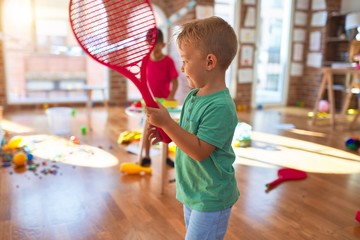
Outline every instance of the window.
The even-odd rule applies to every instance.
[[[259,4],[260,11],[258,39],[257,47],[258,55],[256,61],[256,76],[257,82],[253,85],[254,91],[253,105],[256,104],[256,106],[265,105],[284,105],[286,102],[286,95],[288,81],[289,57],[290,50],[289,41],[291,32],[290,27],[292,7],[293,1],[261,0]]]
[[[86,100],[85,96],[85,92],[80,89],[87,85],[99,85],[108,86],[107,68],[96,62],[85,54],[73,36],[68,17],[68,1],[58,0],[4,0],[3,17],[5,64],[8,102],[11,104],[28,103],[73,102],[82,102]],[[103,101],[103,97],[101,92],[94,92],[93,99]]]
[[[268,74],[267,76],[267,80],[265,89],[271,91],[277,91],[278,89],[278,84],[280,75],[278,74]]]

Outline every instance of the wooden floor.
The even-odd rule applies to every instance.
[[[111,107],[108,111],[101,107],[95,107],[93,111],[93,131],[82,135],[81,128],[86,123],[85,110],[79,108],[72,124],[72,134],[80,138],[81,143],[98,147],[116,156],[118,163],[111,167],[92,167],[78,166],[57,162],[58,171],[56,175],[15,170],[11,167],[0,167],[0,240],[24,239],[62,239],[75,240],[108,239],[171,240],[184,239],[185,230],[183,222],[182,206],[175,198],[175,184],[170,181],[166,183],[164,195],[159,194],[160,184],[160,156],[153,157],[153,175],[129,176],[119,172],[119,163],[137,161],[137,156],[126,151],[126,145],[116,144],[120,132],[131,129],[141,129],[141,119],[127,116],[124,109]],[[265,184],[271,179],[275,179],[278,169],[282,167],[275,161],[271,163],[272,168],[248,164],[234,164],[241,196],[233,208],[226,239],[258,240],[265,239],[303,240],[308,239],[340,240],[360,239],[360,222],[355,221],[355,214],[360,208],[360,155],[353,151],[356,160],[338,159],[338,161],[351,161],[353,167],[346,173],[336,173],[336,165],[329,173],[308,172],[308,178],[301,181],[284,182],[269,192],[265,192]],[[351,153],[343,144],[348,137],[360,137],[360,122],[350,131],[348,127],[349,120],[341,120],[333,130],[328,124],[328,120],[320,120],[317,126],[311,127],[306,109],[294,108],[274,108],[239,113],[239,121],[251,123],[254,131],[306,141],[332,147]],[[43,110],[29,111],[5,112],[6,127],[11,123],[12,135],[24,135],[49,133],[46,116]],[[174,169],[168,168],[167,180],[174,179]],[[34,159],[44,165],[54,162]],[[290,131],[289,123],[293,125],[297,131]],[[267,155],[257,157],[266,161]],[[317,161],[322,161],[321,154]]]

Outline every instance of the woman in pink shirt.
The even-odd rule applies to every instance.
[[[147,76],[148,84],[152,93],[154,97],[159,98],[163,98],[169,100],[175,100],[175,94],[178,87],[178,72],[176,69],[175,64],[173,60],[170,56],[164,54],[162,50],[165,46],[163,34],[161,30],[157,28],[157,37],[155,45],[150,55],[150,58],[147,64]],[[146,132],[144,132],[144,137],[145,155],[142,160],[141,165],[145,166],[151,164],[151,159],[149,154],[150,150],[150,141],[147,139]],[[168,156],[166,161],[169,166],[173,167],[174,163]],[[153,30],[152,28],[149,32],[150,36]]]

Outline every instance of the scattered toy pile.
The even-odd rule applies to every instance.
[[[56,175],[59,167],[53,163],[51,166],[48,166],[48,161],[43,160],[41,163],[35,162],[34,156],[32,155],[29,147],[21,144],[22,140],[21,136],[13,136],[6,144],[4,138],[2,141],[2,145],[0,149],[0,167],[13,167],[15,171],[20,169],[32,171],[36,176],[39,175],[38,171],[45,175],[50,174]],[[9,172],[12,174],[12,171]]]

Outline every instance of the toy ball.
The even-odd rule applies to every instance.
[[[329,102],[326,100],[320,100],[319,103],[318,107],[318,111],[323,112],[328,112],[329,110]]]
[[[80,144],[80,142],[79,138],[75,136],[71,136],[70,139],[71,142],[75,144]]]
[[[357,138],[350,138],[346,140],[345,144],[347,148],[353,150],[358,150],[356,149],[360,148],[360,140]]]
[[[27,155],[25,153],[21,152],[17,153],[13,156],[13,162],[16,167],[22,167],[26,165],[27,161]]]
[[[82,135],[86,135],[87,131],[87,128],[85,127],[81,127],[81,131]]]
[[[29,162],[31,162],[33,160],[34,156],[30,153],[26,153],[28,163]]]

